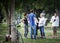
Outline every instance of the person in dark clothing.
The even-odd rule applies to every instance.
[[[23,20],[24,24],[24,30],[25,28],[24,37],[27,37],[28,31],[28,22],[27,17],[27,13],[25,13],[24,16]]]
[[[38,28],[38,24],[37,22],[36,29],[36,35],[38,35],[38,31],[39,27]]]

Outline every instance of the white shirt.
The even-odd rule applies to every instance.
[[[46,21],[47,19],[43,17],[41,18],[39,18],[38,26],[45,26]]]
[[[35,20],[35,24],[36,26],[38,22]]]
[[[36,17],[34,20],[35,21],[35,25],[37,25],[38,21]]]
[[[50,21],[52,24],[52,26],[59,26],[59,17],[57,16],[58,17],[52,16],[51,21]]]

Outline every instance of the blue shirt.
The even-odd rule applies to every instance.
[[[36,17],[34,13],[30,13],[28,16],[30,24],[30,26],[34,26],[35,24],[34,16],[35,17]]]

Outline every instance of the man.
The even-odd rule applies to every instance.
[[[59,25],[59,18],[57,14],[58,13],[54,13],[54,17],[53,15],[50,22],[52,23],[53,33],[53,37],[56,38],[57,36],[57,28]]]
[[[30,15],[29,13],[28,18],[30,26],[31,30],[30,28],[31,32],[30,30],[30,36],[32,40],[33,38],[36,39],[36,30],[35,19],[37,22],[36,16],[33,12],[33,10],[30,10]],[[34,34],[34,38],[33,36]]]

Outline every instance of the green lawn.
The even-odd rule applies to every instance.
[[[49,28],[45,28],[46,38],[48,39],[39,39],[41,38],[34,40],[35,39],[30,39],[30,33],[28,33],[28,38],[24,38],[24,29],[23,24],[20,25],[22,26],[17,29],[21,32],[24,42],[25,43],[60,43],[60,29],[58,29],[58,38],[57,39],[53,39],[52,36],[52,30],[49,26]],[[4,23],[5,24],[0,24],[0,41],[4,40],[5,35],[8,33],[7,25]],[[40,32],[38,30],[38,38],[40,36]],[[49,23],[48,25],[50,26]],[[7,43],[8,43],[8,42],[7,41]]]
[[[60,43],[60,39],[39,39],[35,40],[31,39],[25,39],[24,42],[27,43]]]

